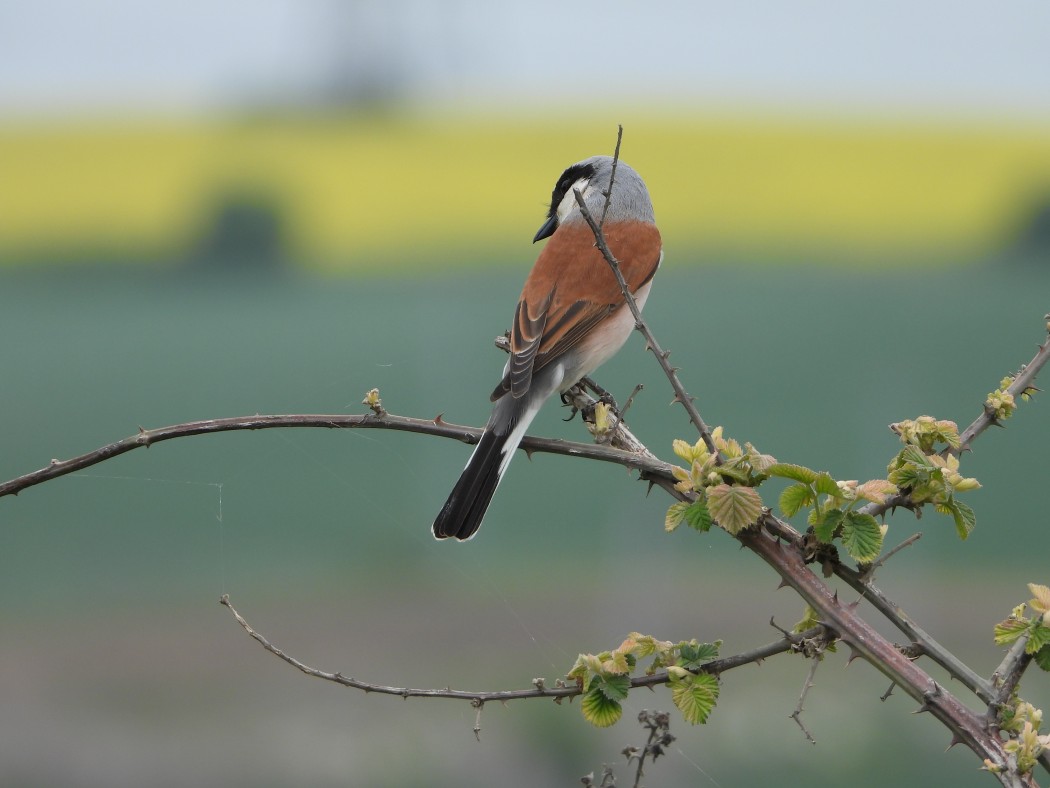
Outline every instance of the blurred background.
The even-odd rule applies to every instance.
[[[667,252],[647,312],[708,422],[779,457],[862,480],[882,475],[898,445],[886,424],[927,413],[969,424],[1000,379],[1031,357],[1050,308],[1050,8],[1043,4],[880,3],[531,3],[299,0],[156,3],[0,3],[0,477],[7,479],[153,426],[244,414],[360,412],[363,393],[377,385],[390,412],[480,425],[503,360],[490,341],[507,328],[554,181],[567,164],[614,148],[617,123],[625,125],[622,156],[647,179]],[[258,648],[216,602],[223,592],[265,636],[310,665],[382,684],[496,690],[563,676],[579,652],[614,648],[633,629],[671,640],[724,638],[727,655],[763,644],[802,616],[802,604],[725,534],[662,533],[665,500],[617,469],[548,456],[517,458],[477,539],[465,545],[434,542],[428,527],[470,452],[465,445],[412,435],[301,430],[219,435],[164,443],[0,501],[0,784],[29,786],[568,785],[612,762],[627,783],[620,749],[645,741],[633,719],[642,708],[671,709],[669,693],[633,694],[617,727],[594,731],[574,707],[537,702],[485,707],[479,744],[467,704],[391,700],[311,681]],[[899,692],[880,704],[887,682],[868,666],[832,655],[817,674],[804,719],[820,744],[813,749],[790,719],[809,665],[787,656],[728,674],[711,724],[691,729],[673,716],[677,743],[647,774],[648,786],[988,784],[975,759]],[[1047,404],[1039,398],[965,457],[964,470],[986,485],[968,496],[979,526],[964,544],[947,517],[893,517],[888,547],[921,528],[925,537],[883,568],[878,584],[937,638],[986,676],[1000,661],[991,628],[1047,576],[1046,516],[1036,492],[1046,482]],[[644,382],[630,415],[634,431],[665,459],[674,437],[694,437],[641,341],[635,338],[597,377],[621,399]],[[583,429],[551,405],[533,432],[583,441]],[[1050,699],[1045,673],[1027,678],[1021,694],[1044,707]]]

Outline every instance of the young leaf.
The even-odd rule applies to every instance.
[[[995,625],[994,630],[994,640],[997,645],[1006,645],[1012,642],[1029,629],[1029,622],[1023,619],[1009,618]]]
[[[820,472],[815,480],[816,493],[839,497],[840,493],[840,489],[836,481],[826,472]]]
[[[885,502],[888,496],[898,493],[896,485],[885,479],[872,479],[858,486],[856,490],[856,497],[864,499],[880,505]]]
[[[712,524],[712,517],[706,504],[701,497],[687,506],[684,515],[685,520],[689,526],[700,532],[707,532],[710,528]]]
[[[976,517],[971,507],[953,498],[947,505],[953,517],[957,529],[957,533],[960,539],[965,540],[976,525]]]
[[[683,521],[685,518],[686,509],[690,506],[689,502],[677,502],[670,505],[665,516],[665,532],[673,532]]]
[[[630,677],[627,675],[598,675],[590,683],[590,689],[598,689],[608,700],[621,701],[627,698],[630,687]]]
[[[800,465],[788,463],[775,463],[767,467],[764,471],[767,475],[790,479],[805,484],[811,484],[816,480],[818,473],[806,467]]]
[[[873,516],[853,511],[844,513],[841,540],[850,556],[860,563],[869,563],[877,557],[882,550],[883,533],[877,521]]]
[[[719,687],[717,678],[709,674],[697,674],[672,683],[672,700],[683,716],[686,721],[692,724],[704,724],[716,704],[719,692]]]
[[[608,727],[616,723],[622,715],[622,707],[620,703],[609,698],[598,688],[593,688],[583,695],[581,703],[581,710],[586,720],[596,727]]]
[[[1050,672],[1050,646],[1044,646],[1039,651],[1034,654],[1033,659],[1036,664],[1044,671]]]
[[[700,668],[702,664],[717,657],[721,643],[720,641],[713,644],[709,643],[680,643],[680,658],[677,663],[679,667],[683,667],[691,671]]]
[[[1036,623],[1031,626],[1029,639],[1026,645],[1025,650],[1027,654],[1034,654],[1050,644],[1050,626],[1046,626],[1040,623]]]
[[[783,491],[779,499],[779,507],[786,517],[791,517],[798,513],[801,509],[814,503],[815,499],[811,488],[807,484],[798,483],[789,486]]]
[[[1050,587],[1041,584],[1029,583],[1028,588],[1033,597],[1029,604],[1032,609],[1045,614],[1050,612]]]
[[[820,523],[814,524],[814,532],[818,540],[823,543],[830,543],[834,537],[836,531],[843,520],[843,512],[837,508],[833,508],[823,512],[823,518]]]
[[[762,512],[762,502],[757,490],[747,487],[739,487],[722,484],[708,490],[708,507],[712,516],[726,531],[733,535],[756,523]]]

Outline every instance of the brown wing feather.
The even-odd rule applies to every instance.
[[[491,395],[494,401],[509,391],[517,398],[528,392],[533,375],[574,347],[601,322],[624,303],[616,278],[594,243],[593,233],[585,223],[561,226],[548,241],[523,288],[511,334],[511,361],[504,379]],[[622,222],[606,226],[605,234],[610,250],[620,263],[624,278],[633,293],[652,278],[660,261],[661,242],[659,232],[654,225],[641,222]]]

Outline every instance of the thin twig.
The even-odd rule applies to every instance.
[[[1031,361],[1018,372],[1006,390],[1019,402],[1022,393],[1033,388],[1035,379],[1039,372],[1050,358],[1050,336],[1044,343],[1039,346],[1036,354]],[[981,415],[960,433],[960,449],[950,449],[951,454],[958,455],[969,449],[971,442],[989,427],[999,423],[992,411],[986,406]]]
[[[889,559],[902,550],[910,546],[919,540],[922,536],[922,532],[916,532],[888,551],[877,560],[868,566],[868,568],[860,575],[866,582],[870,582],[873,578],[876,570],[886,563]]]
[[[491,701],[507,701],[531,698],[549,698],[558,699],[571,698],[582,694],[582,689],[575,683],[567,685],[558,683],[553,687],[547,687],[544,681],[534,679],[532,689],[497,691],[468,691],[445,688],[421,689],[381,685],[348,677],[339,672],[332,673],[309,666],[282,650],[253,628],[233,606],[227,594],[220,597],[220,604],[228,608],[235,619],[248,635],[269,652],[306,675],[365,692],[390,695],[406,698],[414,697],[441,698],[467,701],[479,710],[475,732],[480,733],[480,711],[484,703]],[[789,651],[805,638],[819,636],[823,630],[818,626],[807,631],[786,637],[749,651],[707,662],[694,672],[717,675],[748,664],[757,663],[771,656]],[[651,687],[669,683],[670,678],[666,671],[631,678],[631,687]]]
[[[945,669],[954,678],[959,681],[986,703],[990,702],[993,690],[989,681],[980,676],[911,619],[905,611],[893,602],[877,587],[869,581],[865,580],[860,572],[840,562],[836,562],[833,566],[835,574],[847,583],[878,610],[885,618],[919,646],[923,654]]]
[[[618,124],[617,138],[615,147],[608,191],[605,194],[605,199],[602,213],[599,225],[599,229],[603,229],[608,211],[611,203],[612,192],[619,160],[621,143],[623,134],[623,128],[622,124]]]
[[[574,195],[583,216],[594,234],[597,247],[610,267],[620,287],[623,297],[635,320],[636,328],[645,338],[648,348],[652,351],[675,392],[674,400],[682,405],[711,453],[718,455],[718,450],[714,443],[710,429],[704,421],[694,404],[694,398],[689,395],[668,360],[670,352],[662,349],[642,315],[635,299],[623,275],[619,262],[609,249],[601,228],[594,219],[584,201],[582,193],[578,189],[574,189]]]
[[[644,383],[638,383],[631,392],[621,410],[619,415],[621,420],[625,418],[627,412],[633,404],[638,393],[644,389]]]
[[[1029,635],[1026,631],[1014,642],[1002,661],[992,675],[992,684],[995,690],[994,695],[989,702],[987,714],[990,728],[998,729],[998,722],[1002,709],[1010,699],[1022,676],[1032,661],[1032,655],[1025,652]]]
[[[1030,361],[1022,367],[1007,390],[1017,401],[1023,392],[1033,390],[1035,378],[1050,358],[1050,336],[1037,349],[1036,353]],[[942,454],[953,454],[957,456],[970,448],[973,441],[989,427],[995,424],[1002,426],[1001,422],[996,419],[986,405],[979,416],[960,433],[960,449],[947,449]],[[913,506],[908,495],[900,494],[890,496],[882,503],[870,503],[860,508],[859,512],[878,517],[884,513],[897,507],[911,508]]]
[[[790,718],[796,722],[810,743],[815,745],[816,741],[810,732],[802,721],[801,716],[805,699],[810,689],[814,686],[813,682],[816,671],[822,659],[822,653],[817,653],[812,657],[809,670],[801,691],[798,703]]]

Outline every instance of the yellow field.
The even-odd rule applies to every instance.
[[[583,118],[565,127],[532,120],[479,118],[348,117],[246,121],[180,121],[38,128],[0,128],[0,259],[55,249],[126,249],[161,255],[183,249],[206,231],[217,197],[232,192],[259,194],[276,200],[282,208],[294,257],[318,268],[385,267],[427,258],[421,246],[470,255],[529,240],[540,223],[553,181],[565,164],[614,147],[616,119]],[[966,128],[775,121],[750,116],[732,119],[651,117],[627,119],[622,157],[644,174],[652,193],[668,248],[704,247],[748,252],[862,251],[872,258],[902,250],[925,249],[946,256],[978,254],[1012,234],[1036,197],[1050,192],[1050,136],[1045,129]]]

